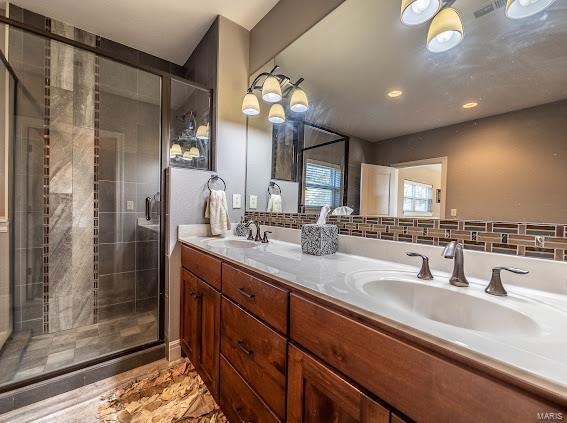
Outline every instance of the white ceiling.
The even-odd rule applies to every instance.
[[[464,23],[465,39],[459,46],[445,53],[431,54],[425,47],[428,24],[412,27],[404,26],[399,19],[401,0],[346,0],[342,5],[276,57],[275,62],[294,79],[300,76],[305,78],[304,86],[312,106],[307,115],[308,120],[331,128],[339,132],[371,141],[377,141],[515,110],[567,98],[567,1],[557,1],[547,11],[527,19],[516,21],[506,18],[502,8],[476,19],[474,12],[493,0],[458,0],[454,5],[460,12]],[[403,96],[393,100],[387,98],[386,93],[395,89],[404,91]],[[479,102],[479,108],[465,110],[460,106],[469,101]]]
[[[214,20],[217,15],[221,15],[239,24],[250,31],[279,0],[12,0],[13,4],[56,19],[93,33],[181,65],[185,62]]]

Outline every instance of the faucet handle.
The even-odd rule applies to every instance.
[[[263,238],[261,242],[264,243],[269,243],[268,237],[267,234],[271,234],[273,232],[271,231],[264,231],[264,233]]]
[[[247,239],[248,240],[252,240],[253,242],[254,238],[253,236],[252,233],[253,235],[253,230],[252,228],[248,228],[248,232],[249,232]]]
[[[429,266],[429,259],[427,256],[414,252],[406,252],[407,256],[414,257],[421,257],[422,259],[422,266],[417,276],[419,279],[428,280],[433,280],[434,278],[432,274],[431,273]]]
[[[501,271],[504,270],[514,273],[524,275],[529,273],[529,271],[517,268],[511,267],[496,267],[492,269],[492,276],[489,285],[485,288],[485,292],[491,295],[500,296],[507,296],[507,291],[504,289],[501,278]]]

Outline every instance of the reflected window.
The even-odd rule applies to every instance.
[[[421,183],[407,180],[404,180],[404,186],[403,209],[405,215],[432,215],[432,200],[433,186],[431,185]]]
[[[339,207],[341,202],[341,186],[342,174],[340,166],[307,159],[305,167],[305,207],[308,209],[319,209],[324,206],[328,206],[332,208]]]
[[[211,170],[211,98],[210,91],[194,86],[187,82],[172,79],[171,86],[171,121],[170,144],[170,166],[207,170]]]

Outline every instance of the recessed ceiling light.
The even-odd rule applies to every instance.
[[[476,102],[469,102],[462,105],[462,108],[467,109],[469,109],[474,108],[478,106],[478,103]]]
[[[402,91],[398,90],[393,90],[387,93],[388,97],[392,98],[396,98],[401,96],[403,93]]]

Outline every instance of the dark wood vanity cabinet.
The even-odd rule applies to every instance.
[[[366,395],[359,389],[313,357],[290,344],[289,351],[288,398],[287,421],[295,423],[318,423],[325,422],[356,423],[390,423],[390,411]]]
[[[457,361],[453,352],[441,350],[431,350],[408,340],[407,334],[374,323],[336,305],[308,295],[280,281],[265,280],[256,274],[193,248],[182,246],[181,344],[183,351],[191,360],[230,421],[234,423],[242,422],[347,423],[423,421],[429,422],[534,421],[541,412],[565,412],[567,404],[555,396],[510,382],[512,376],[486,371],[471,359]]]
[[[182,349],[192,362],[214,398],[218,401],[219,389],[219,363],[220,333],[220,317],[221,297],[220,293],[207,283],[203,281],[187,270],[182,270],[181,301],[181,323],[180,328]]]

